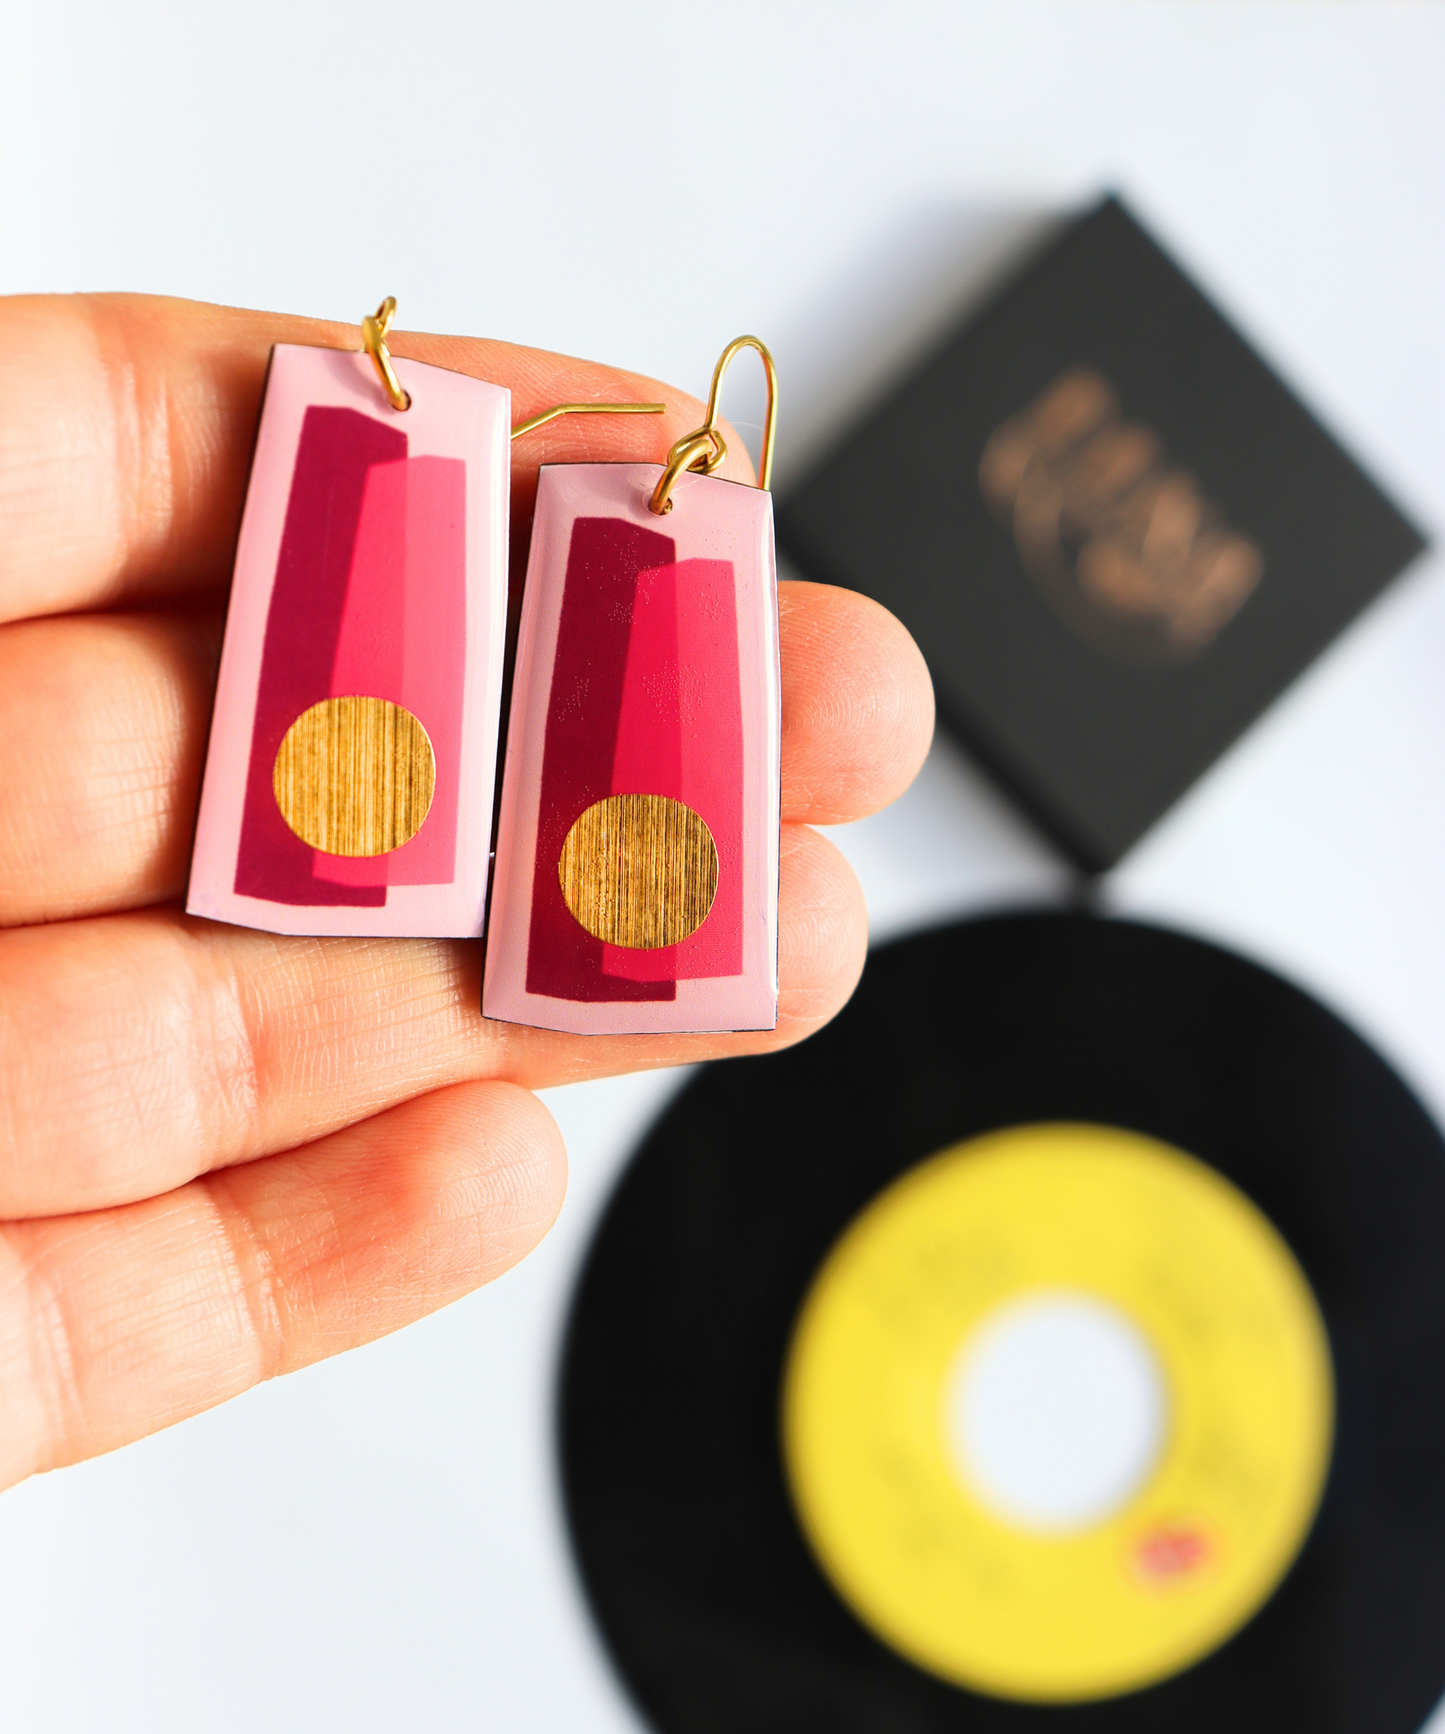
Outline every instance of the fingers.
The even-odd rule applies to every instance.
[[[724,1051],[734,1053],[786,1046],[805,1038],[833,1018],[848,1000],[862,975],[868,944],[868,917],[862,890],[848,862],[834,844],[804,825],[785,825],[781,836],[779,910],[779,967],[780,993],[777,1031],[772,1036],[736,1038]],[[700,1051],[687,1059],[708,1057]]]
[[[75,917],[181,897],[186,879],[219,638],[218,616],[210,614],[91,615],[0,626],[0,731],[15,773],[0,781],[0,925]],[[783,690],[783,810],[785,819],[828,823],[859,817],[893,800],[911,779],[926,752],[932,724],[932,692],[924,662],[902,627],[880,606],[854,593],[811,584],[779,586]]]
[[[793,819],[817,823],[839,823],[864,817],[896,799],[912,782],[926,757],[933,733],[934,707],[931,681],[921,653],[902,624],[882,606],[852,591],[796,581],[779,586],[780,638],[785,648],[782,685],[782,789],[784,814]]]
[[[149,1197],[204,1173],[299,1145],[428,1090],[463,1080],[504,1079],[532,1087],[788,1044],[833,1015],[853,990],[866,948],[866,918],[857,882],[836,848],[806,827],[787,826],[783,836],[780,883],[780,1012],[777,1032],[727,1036],[577,1038],[483,1020],[480,1014],[480,946],[467,942],[285,939],[188,919],[168,909],[0,933],[0,1217],[37,1217]]]
[[[3,302],[6,336],[0,357],[0,621],[195,593],[222,584],[229,572],[270,349],[278,341],[358,350],[357,327],[145,296],[11,297]],[[518,441],[513,456],[522,478],[514,499],[514,523],[524,546],[538,462],[596,458],[662,461],[670,444],[701,418],[697,400],[621,370],[496,342],[394,333],[388,339],[395,353],[487,379],[513,390],[515,419],[567,400],[668,401],[666,416],[568,417]],[[738,441],[722,473],[752,479]]]
[[[420,1098],[304,1149],[192,1184],[144,1203],[82,1216],[8,1225],[0,1237],[0,1485],[118,1446],[225,1400],[259,1381],[388,1333],[466,1293],[516,1262],[547,1230],[561,1202],[566,1167],[561,1138],[545,1108],[527,1092],[503,1083],[463,1085]]]
[[[22,622],[0,629],[0,727],[10,771],[0,782],[0,925],[53,920],[173,898],[180,892],[186,873],[220,639],[219,614],[90,616]]]

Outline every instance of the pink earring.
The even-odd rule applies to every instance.
[[[718,360],[703,426],[674,444],[665,466],[593,463],[542,467],[524,594],[501,805],[483,1000],[488,1017],[580,1033],[772,1029],[778,1012],[776,968],[781,726],[776,582],[770,474],[776,414],[776,374],[770,353],[756,337],[739,337]],[[756,489],[714,475],[727,452],[715,421],[726,368],[744,346],[758,350],[768,378],[768,406]]]

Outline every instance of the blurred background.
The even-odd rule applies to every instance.
[[[22,0],[3,23],[8,73],[0,124],[0,291],[135,289],[353,320],[395,292],[401,326],[488,335],[618,362],[701,394],[723,342],[746,329],[772,344],[782,380],[778,488],[1060,220],[1112,187],[1431,537],[1445,525],[1445,12],[1435,5],[1150,3],[595,5],[41,5]],[[574,1583],[557,1495],[551,1425],[556,1343],[578,1260],[617,1169],[679,1079],[673,1074],[572,1087],[549,1096],[573,1157],[571,1191],[558,1227],[531,1260],[488,1289],[385,1342],[279,1382],[111,1457],[23,1485],[0,1500],[0,1724],[18,1730],[462,1729],[637,1731]],[[1430,552],[1393,585],[1102,883],[1103,906],[1222,940],[1300,980],[1376,1042],[1439,1116],[1445,1106],[1445,561]],[[1071,897],[1074,874],[955,746],[941,739],[915,788],[890,813],[834,834],[864,880],[876,939],[970,911]],[[761,391],[737,369],[724,410],[746,431],[760,420]]]

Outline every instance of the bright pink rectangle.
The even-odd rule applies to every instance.
[[[407,478],[413,459],[371,465],[367,471],[328,687],[325,696],[373,696],[405,705],[402,693],[402,636],[406,604]],[[313,851],[312,877],[334,884],[383,887],[388,884],[390,856],[352,858]]]
[[[330,687],[330,696],[365,695],[386,698],[408,709],[426,728],[436,761],[436,785],[426,820],[416,837],[384,856],[350,858],[315,852],[315,876],[349,886],[448,883],[454,871],[466,638],[465,462],[431,455],[374,466],[369,470]]]
[[[743,966],[742,847],[743,742],[739,687],[735,577],[731,561],[691,559],[639,575],[613,775],[613,793],[663,793],[686,804],[707,822],[719,855],[718,890],[708,916],[694,933],[676,945],[649,950],[604,945],[602,972],[629,980],[674,980],[739,975]]]
[[[466,468],[455,459],[416,457],[409,466],[405,588],[407,600],[403,634],[403,703],[421,720],[431,740],[436,758],[436,785],[426,823],[416,837],[389,856],[389,883],[394,886],[449,880],[454,875],[461,746],[466,688]]]

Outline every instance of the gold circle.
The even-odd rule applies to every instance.
[[[570,912],[591,935],[608,943],[638,949],[653,949],[677,943],[695,931],[709,914],[716,892],[720,865],[715,842],[705,820],[682,802],[656,794],[611,795],[587,808],[571,826],[559,856],[558,871],[563,897]]]
[[[916,1166],[877,1197],[842,1235],[818,1273],[796,1323],[783,1389],[784,1452],[791,1492],[804,1531],[827,1576],[864,1623],[912,1662],[950,1681],[1009,1700],[1065,1703],[1116,1696],[1170,1676],[1216,1649],[1265,1602],[1300,1549],[1323,1491],[1334,1418],[1328,1340],[1311,1289],[1288,1247],[1265,1217],[1220,1174],[1167,1145],[1114,1127],[1054,1124],[1014,1128],[961,1143]],[[1151,1344],[1169,1387],[1167,1442],[1151,1476],[1126,1505],[1088,1528],[1059,1535],[1022,1529],[996,1514],[967,1485],[949,1446],[945,1396],[962,1345],[997,1307],[1030,1294],[1059,1289],[1094,1295],[1124,1312]]]
[[[374,857],[395,850],[416,834],[427,816],[435,788],[435,758],[428,735],[417,717],[399,705],[376,697],[348,696],[325,699],[302,713],[287,730],[273,764],[273,788],[278,807],[288,826],[305,842],[326,853],[350,857]]]

